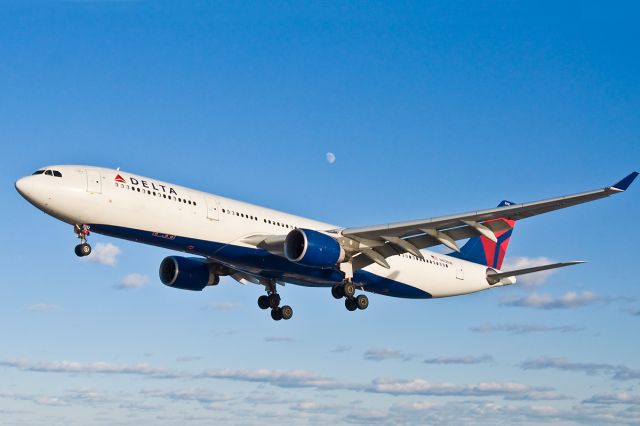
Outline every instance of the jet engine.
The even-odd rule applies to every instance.
[[[345,254],[344,250],[338,241],[334,238],[321,232],[299,228],[291,231],[287,236],[284,243],[284,250],[286,258],[293,262],[308,266],[328,268],[326,267],[334,267],[345,259]]]
[[[219,275],[215,273],[214,268],[210,265],[206,259],[198,258],[191,258],[175,256],[169,256],[162,261],[159,270],[159,274],[161,282],[166,285],[175,288],[194,291],[202,291],[206,286],[213,285],[217,285],[219,281]]]

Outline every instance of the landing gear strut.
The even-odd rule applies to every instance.
[[[91,247],[87,242],[87,238],[90,234],[89,227],[88,225],[80,225],[76,224],[74,227],[74,232],[77,236],[80,239],[81,243],[77,245],[74,250],[76,255],[79,257],[84,257],[89,255],[92,251]]]
[[[278,321],[283,319],[288,321],[293,315],[293,309],[287,305],[280,307],[281,298],[275,287],[275,281],[270,281],[266,286],[267,295],[263,295],[258,298],[258,306],[264,310],[271,308],[271,316],[273,320]]]

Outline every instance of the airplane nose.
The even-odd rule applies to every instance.
[[[30,176],[29,176],[18,179],[15,183],[15,186],[17,191],[25,198],[28,198],[30,194],[32,191],[33,182]]]

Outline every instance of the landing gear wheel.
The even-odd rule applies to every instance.
[[[348,299],[345,299],[345,306],[347,310],[351,311],[355,311],[357,308],[358,307],[355,299],[350,298],[346,298]]]
[[[78,245],[75,248],[75,254],[80,257],[84,257],[89,255],[91,252],[91,247],[88,243],[83,243]]]
[[[344,295],[343,287],[339,286],[333,286],[331,290],[332,296],[336,299],[340,299],[345,296]]]
[[[276,321],[279,321],[284,318],[283,317],[281,310],[278,308],[271,310],[271,315],[272,319]]]
[[[360,294],[362,295],[357,296],[355,300],[358,309],[363,310],[367,308],[369,304],[369,303],[368,299],[366,295]]]
[[[268,296],[268,304],[273,310],[277,309],[280,303],[280,297],[277,293],[273,293]]]
[[[258,298],[258,306],[261,307],[259,308],[264,310],[268,308],[269,308],[269,300],[268,296],[264,295],[263,295]]]
[[[281,318],[285,320],[289,320],[293,315],[293,311],[291,307],[287,305],[286,305],[280,308],[280,314]]]
[[[342,287],[343,292],[345,297],[350,298],[354,296],[356,289],[355,285],[351,282],[346,282]]]

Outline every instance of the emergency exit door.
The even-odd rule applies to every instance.
[[[94,193],[98,193],[98,194],[102,192],[102,183],[100,173],[96,170],[92,170],[88,169],[86,170],[87,180],[87,192]]]
[[[219,203],[216,199],[209,197],[206,198],[207,210],[207,218],[213,220],[218,221],[219,219],[219,212],[220,210]]]
[[[460,264],[456,264],[456,278],[460,280],[464,280],[464,273],[463,266]]]

